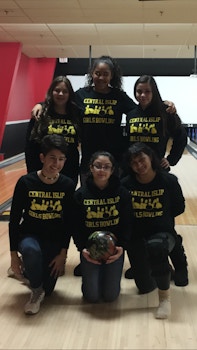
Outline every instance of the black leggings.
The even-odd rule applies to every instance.
[[[135,283],[138,288],[140,293],[146,293],[151,291],[157,286],[159,289],[166,290],[169,288],[170,282],[170,267],[168,259],[169,254],[172,250],[174,246],[175,242],[174,238],[171,234],[164,232],[160,232],[153,235],[147,239],[139,238],[132,242],[131,249],[127,251],[130,262],[133,269]]]

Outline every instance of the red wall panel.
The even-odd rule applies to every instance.
[[[17,74],[12,91],[11,99],[6,122],[13,121],[25,120],[31,118],[31,112],[32,108],[36,102],[42,101],[45,97],[46,92],[53,78],[56,60],[54,59],[39,59],[29,58],[22,54]]]
[[[30,118],[31,109],[36,102],[42,101],[45,97],[46,92],[53,78],[56,62],[56,58],[29,58],[21,53],[21,43],[0,43],[0,76],[1,76],[0,93],[0,148],[2,143],[6,123],[19,122]]]
[[[9,108],[9,103],[13,85],[17,72],[18,66],[20,61],[21,53],[21,44],[17,43],[10,43],[12,44],[4,43],[0,43],[0,74],[1,78],[0,91],[1,100],[0,101],[0,146],[1,144],[6,121],[7,119],[7,112]]]

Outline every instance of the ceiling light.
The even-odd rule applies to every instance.
[[[63,58],[59,58],[59,63],[68,63],[68,58],[66,57],[61,57]]]

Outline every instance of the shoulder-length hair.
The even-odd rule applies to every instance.
[[[153,149],[152,149],[144,143],[140,142],[137,142],[132,145],[129,148],[126,155],[126,163],[129,170],[129,172],[133,173],[133,174],[135,173],[132,168],[131,165],[132,160],[133,160],[138,156],[139,156],[143,153],[150,157],[152,168],[153,170],[158,171],[162,170],[160,163],[160,161]]]

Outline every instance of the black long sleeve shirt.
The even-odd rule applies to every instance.
[[[82,162],[81,160],[82,167],[87,168],[88,163],[91,155],[98,150],[104,150],[113,154],[117,161],[121,160],[122,154],[125,150],[125,143],[121,127],[122,115],[127,113],[137,106],[135,103],[125,92],[118,89],[112,88],[109,93],[105,94],[94,91],[93,87],[89,88],[84,87],[75,92],[76,102],[81,111],[82,146]]]
[[[58,114],[57,112],[53,111],[49,117],[49,123],[43,131],[43,137],[46,135],[55,134],[62,135],[64,138],[68,146],[67,151],[67,159],[61,173],[70,177],[75,181],[78,175],[79,171],[79,158],[78,143],[79,136],[75,127],[69,115],[65,114]],[[26,163],[28,172],[35,171],[41,169],[42,165],[39,155],[40,155],[41,151],[40,143],[36,142],[35,140],[31,140],[30,136],[35,123],[36,123],[35,119],[31,119],[28,125],[26,138],[25,153]]]
[[[178,127],[176,127],[176,116],[173,114],[166,113],[166,129],[164,133],[164,129],[162,119],[159,115],[156,116],[151,105],[144,110],[143,110],[139,104],[137,107],[130,112],[127,116],[127,122],[128,144],[131,145],[136,142],[141,142],[145,143],[154,150],[159,158],[160,160],[164,157],[166,152],[167,144],[170,138],[173,140],[171,148],[167,158],[171,166],[176,165],[179,160],[180,159],[187,144],[187,136],[185,128],[181,125]]]
[[[146,184],[139,183],[133,175],[129,175],[121,180],[122,185],[129,191],[132,201],[132,232],[134,237],[139,236],[146,238],[158,232],[168,232],[174,235],[175,231],[174,228],[175,222],[174,218],[184,212],[185,208],[185,200],[181,188],[175,175],[162,171],[157,173],[154,179],[150,183]]]
[[[19,179],[15,187],[11,208],[9,227],[10,249],[12,251],[17,251],[19,242],[22,238],[30,236],[37,237],[39,241],[45,240],[54,241],[59,240],[63,248],[68,248],[72,229],[73,220],[73,195],[75,186],[72,180],[64,175],[60,174],[58,180],[53,184],[46,184],[41,181],[36,172],[34,172],[23,176]]]
[[[88,178],[86,184],[77,190],[74,195],[76,220],[75,225],[74,241],[79,251],[86,247],[86,244],[89,236],[95,231],[109,231],[116,235],[117,241],[117,246],[119,245],[126,248],[131,236],[131,199],[127,190],[120,185],[119,179],[112,175],[109,181],[109,185],[105,189],[101,190],[95,185],[91,177]]]

